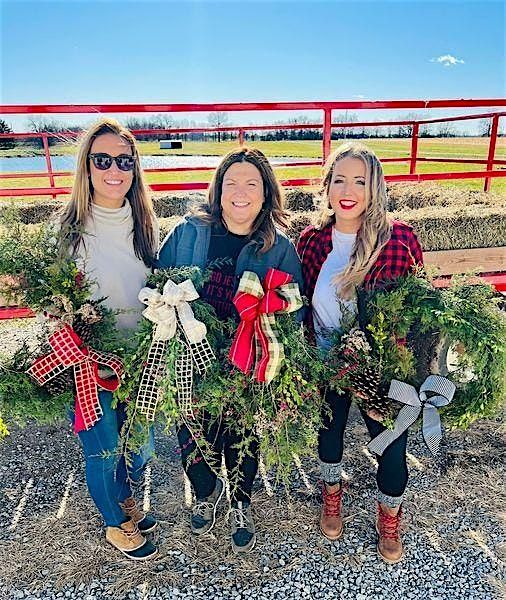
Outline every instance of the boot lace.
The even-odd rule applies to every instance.
[[[326,486],[324,482],[322,482],[322,486],[323,504],[324,512],[326,516],[334,517],[338,517],[340,515],[342,498],[343,492],[344,491],[342,485],[340,487],[337,491],[332,493],[327,491]]]
[[[201,516],[204,520],[209,518],[209,511],[213,511],[214,507],[213,503],[206,501],[202,501],[196,503],[192,511],[193,516]]]
[[[124,503],[121,505],[123,510],[126,515],[130,517],[136,521],[142,521],[145,515],[138,507],[135,502],[130,504]]]
[[[133,526],[131,530],[121,528],[122,531],[126,538],[133,539],[141,535],[139,530],[136,524],[132,521]]]
[[[401,516],[401,508],[396,515],[391,515],[385,512],[379,507],[378,516],[378,525],[380,536],[386,539],[399,540],[399,531]]]
[[[230,512],[235,525],[238,529],[247,528],[249,524],[249,520],[246,506],[239,506],[237,507],[231,507]]]

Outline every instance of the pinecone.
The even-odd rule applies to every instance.
[[[74,386],[73,369],[69,368],[48,382],[43,386],[49,394],[53,395],[57,395],[61,394],[70,390],[74,390]]]
[[[89,345],[93,338],[93,331],[94,323],[89,323],[84,320],[81,315],[78,314],[74,319],[72,327],[75,332],[81,339],[84,345]]]
[[[372,396],[365,402],[364,409],[370,418],[381,422],[393,416],[393,401],[388,397],[386,387],[382,385],[380,385],[375,395]]]
[[[392,415],[392,400],[388,397],[386,387],[381,384],[381,373],[379,369],[370,363],[358,371],[351,372],[349,376],[352,392],[357,396],[359,407],[375,420],[380,421],[384,420]]]
[[[350,387],[354,394],[365,401],[376,394],[380,383],[380,371],[370,362],[368,362],[358,370],[352,370],[349,374]]]

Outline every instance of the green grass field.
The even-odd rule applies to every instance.
[[[488,138],[432,138],[419,140],[418,155],[423,157],[468,158],[486,159],[488,151]],[[238,146],[235,141],[221,143],[213,142],[183,142],[183,150],[160,150],[158,142],[139,142],[141,155],[207,155],[219,156]],[[322,145],[320,141],[281,141],[279,142],[255,142],[250,144],[258,148],[271,157],[298,157],[302,159],[319,158],[322,152]],[[408,157],[410,152],[410,139],[371,139],[363,141],[381,157]],[[194,171],[171,173],[147,173],[147,183],[200,182],[208,182],[212,175],[212,171]],[[417,173],[433,173],[451,171],[484,170],[485,165],[422,162],[417,165]],[[313,167],[284,167],[276,168],[276,173],[279,179],[316,178],[320,176],[320,166]],[[26,178],[6,179],[0,181],[0,188],[19,188],[37,186],[49,186],[48,178]],[[440,184],[479,190],[483,190],[483,179],[475,180],[457,180]],[[385,174],[403,174],[409,172],[409,163],[384,163]],[[50,151],[55,155],[67,155],[76,153],[76,146],[72,144],[53,146]],[[496,158],[506,159],[506,138],[500,138],[497,143]],[[506,192],[506,179],[498,179],[492,181],[492,190],[501,193]],[[56,185],[66,187],[72,184],[72,177],[56,177]],[[17,154],[19,149],[0,151],[2,156]],[[332,148],[337,147],[341,142],[336,140],[332,142]]]

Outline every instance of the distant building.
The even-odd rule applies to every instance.
[[[160,140],[160,149],[182,149],[182,140]]]

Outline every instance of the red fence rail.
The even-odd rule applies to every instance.
[[[221,132],[237,132],[238,144],[244,144],[244,133],[252,131],[322,129],[322,162],[330,152],[332,130],[338,128],[378,127],[407,125],[411,127],[410,156],[382,158],[383,162],[409,163],[409,174],[387,175],[387,181],[416,181],[471,179],[484,178],[484,190],[489,191],[493,177],[506,177],[506,170],[500,169],[506,162],[495,158],[500,118],[506,116],[506,112],[490,112],[441,118],[348,122],[332,122],[332,111],[338,109],[374,110],[383,109],[429,109],[506,107],[506,98],[492,99],[468,99],[385,101],[323,102],[241,103],[187,104],[109,104],[87,105],[0,105],[0,114],[29,114],[138,113],[219,112],[319,110],[323,111],[323,122],[310,124],[260,125],[155,129],[141,129],[133,130],[134,135],[153,134],[175,134]],[[487,159],[418,156],[420,125],[471,120],[491,119],[491,129]],[[45,177],[49,179],[49,187],[11,188],[0,188],[0,197],[40,196],[49,195],[54,196],[70,194],[70,188],[56,185],[55,178],[72,175],[71,171],[53,171],[48,139],[61,137],[62,133],[8,133],[0,134],[0,138],[38,138],[42,140],[47,172],[11,173],[0,174],[0,180],[15,178],[36,178]],[[485,165],[486,169],[479,171],[460,171],[454,172],[416,173],[417,164],[422,162],[461,163]],[[151,183],[151,189],[155,191],[198,190],[207,188],[207,182]],[[319,178],[285,179],[282,184],[289,187],[318,185]],[[148,172],[207,171],[212,167],[174,167],[170,168],[144,169]],[[296,167],[320,164],[320,160],[310,161],[300,161],[277,164],[277,166]],[[77,132],[64,132],[65,137],[77,137]]]

